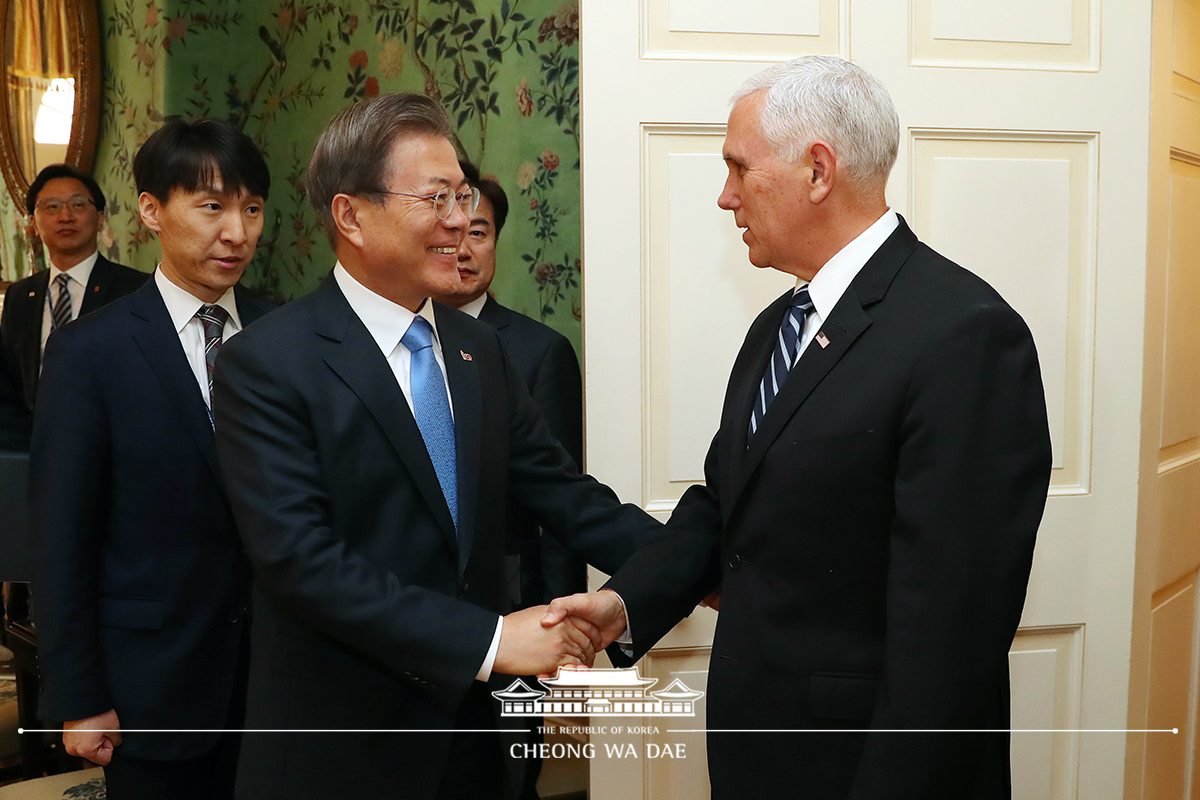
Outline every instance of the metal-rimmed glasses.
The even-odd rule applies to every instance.
[[[444,220],[448,218],[452,212],[453,205],[455,201],[467,216],[471,215],[478,207],[481,195],[478,189],[473,186],[464,192],[455,193],[450,187],[446,187],[433,194],[421,194],[383,190],[387,194],[411,197],[419,199],[429,200],[433,203],[435,212],[439,219]]]
[[[76,195],[64,200],[57,198],[47,198],[37,203],[35,207],[38,211],[51,215],[57,215],[65,207],[73,213],[81,213],[95,203],[91,198],[80,195]]]

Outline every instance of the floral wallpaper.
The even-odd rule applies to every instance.
[[[498,267],[492,290],[503,303],[554,326],[579,346],[579,16],[577,0],[372,0],[351,4],[314,0],[273,0],[251,4],[235,0],[100,0],[104,61],[104,104],[94,173],[110,199],[101,248],[107,257],[148,271],[156,263],[158,244],[138,219],[132,172],[133,153],[167,115],[208,115],[225,118],[248,133],[263,148],[273,179],[265,229],[245,282],[283,300],[310,291],[333,266],[332,251],[304,195],[303,181],[308,155],[324,123],[348,103],[389,91],[422,91],[440,100],[449,112],[460,151],[505,188],[510,200],[509,218],[498,244]],[[24,245],[21,219],[6,197],[0,208],[5,225],[4,258],[8,279],[29,269],[14,262]]]

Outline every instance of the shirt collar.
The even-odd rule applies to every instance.
[[[488,299],[488,295],[486,291],[477,298],[459,307],[459,310],[477,319]]]
[[[352,309],[362,322],[385,356],[389,358],[418,314],[427,320],[433,330],[433,340],[436,345],[439,340],[432,303],[426,298],[416,314],[408,309],[381,296],[360,284],[338,261],[332,273],[339,287]]]
[[[810,296],[816,311],[822,320],[827,319],[840,298],[861,269],[899,225],[897,213],[889,208],[880,218],[825,263],[808,284]],[[797,290],[805,283],[801,281],[797,285]]]
[[[66,270],[61,270],[51,262],[50,269],[51,269],[50,280],[51,282],[55,280],[59,274],[66,274],[81,286],[86,287],[90,279],[90,275],[99,257],[98,251],[94,251],[91,255],[72,267]]]
[[[228,325],[232,322],[233,330],[241,330],[240,318],[238,314],[235,293],[232,286],[213,304],[206,303],[175,284],[162,272],[161,262],[154,272],[154,280],[167,308],[176,332],[180,334],[203,305],[219,305],[230,314]]]

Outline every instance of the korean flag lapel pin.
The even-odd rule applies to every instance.
[[[463,360],[469,362],[473,361],[471,354],[468,353],[460,349],[460,354]]]
[[[819,346],[823,349],[828,348],[830,341],[824,332],[820,331],[816,335],[815,339]]]

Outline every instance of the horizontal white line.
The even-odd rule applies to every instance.
[[[498,729],[494,728],[484,729],[134,729],[124,728],[122,729],[89,729],[89,732],[112,733],[216,733],[220,734],[227,733],[492,733],[501,730],[505,732],[530,732],[531,729],[508,728]],[[17,728],[18,734],[35,733],[65,733],[64,729],[35,729]]]
[[[1166,733],[1178,735],[1179,728],[1167,729],[827,729],[668,729],[669,733],[906,733]],[[490,733],[499,730],[505,732],[530,732],[531,729],[507,728],[491,729],[98,729],[91,732],[110,733]],[[65,729],[33,729],[17,728],[18,734],[35,733],[63,733]]]
[[[825,728],[821,729],[668,729],[673,733],[1162,733],[1179,734],[1179,728],[1169,729],[834,729]]]

